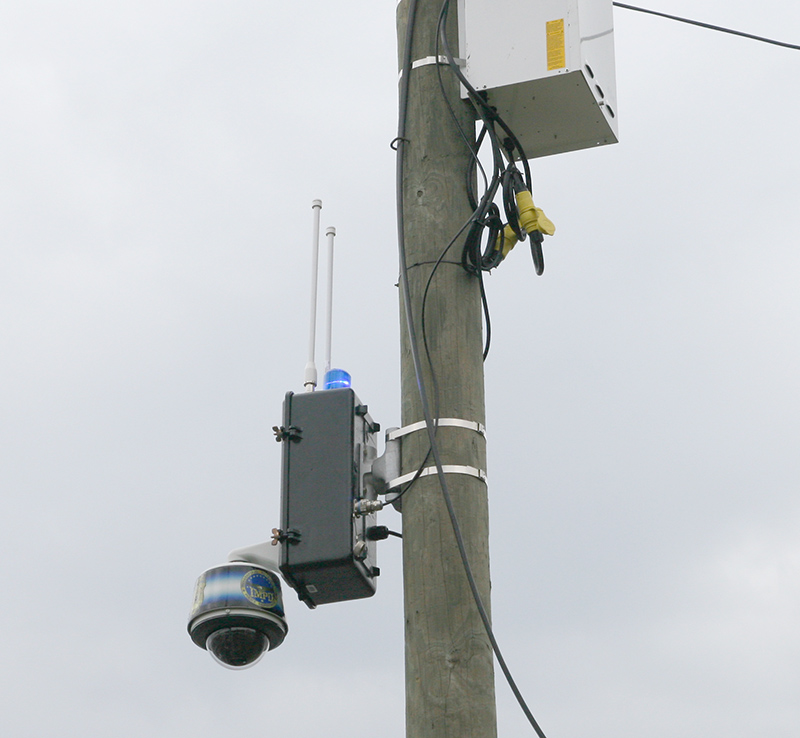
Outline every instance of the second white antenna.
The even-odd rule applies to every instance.
[[[336,228],[331,226],[326,229],[326,234],[328,241],[328,267],[327,276],[328,280],[327,291],[327,312],[326,335],[325,364],[325,373],[329,372],[331,368],[332,323],[333,295],[333,274],[334,252],[334,240],[336,233]]]
[[[318,280],[319,244],[320,213],[322,206],[322,200],[316,199],[312,201],[313,218],[312,241],[312,263],[311,286],[310,327],[309,332],[308,361],[305,367],[304,378],[304,387],[307,392],[313,392],[317,385],[317,370],[315,362],[316,327]]]

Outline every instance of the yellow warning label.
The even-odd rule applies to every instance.
[[[564,23],[564,18],[556,20],[550,21],[546,23],[547,46],[547,67],[548,71],[564,68],[566,67],[565,34]]]

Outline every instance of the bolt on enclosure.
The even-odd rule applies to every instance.
[[[284,403],[282,470],[281,528],[283,539],[281,548],[280,571],[302,601],[312,608],[322,604],[372,596],[376,589],[376,543],[367,539],[367,530],[376,524],[376,513],[355,516],[356,500],[378,498],[367,475],[377,454],[376,434],[378,429],[351,388],[342,388],[299,394],[287,393]]]
[[[488,100],[518,138],[529,159],[617,142],[618,136],[612,0],[459,0],[459,42],[464,74],[475,90],[486,92]]]

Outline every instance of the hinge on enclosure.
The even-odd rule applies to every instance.
[[[296,544],[300,542],[301,538],[300,532],[294,529],[290,529],[285,531],[275,528],[272,529],[271,545],[276,546],[280,543]]]
[[[290,426],[287,428],[283,426],[273,426],[273,430],[277,442],[282,442],[283,440],[298,441],[302,439],[302,429],[294,426]]]

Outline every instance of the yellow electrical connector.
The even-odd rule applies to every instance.
[[[555,226],[546,216],[541,208],[536,207],[533,202],[531,192],[524,190],[516,194],[516,199],[519,216],[519,223],[526,233],[530,234],[535,230],[547,235],[553,235],[555,231]],[[508,254],[518,242],[517,236],[510,224],[506,224],[503,230],[498,236],[495,246],[495,250],[502,253],[502,259],[505,259]]]
[[[517,237],[511,225],[506,224],[502,233],[498,234],[496,250],[502,252],[502,258],[504,259],[517,243],[518,241]]]
[[[555,231],[555,226],[546,216],[543,210],[534,205],[530,191],[524,190],[516,193],[516,198],[519,214],[519,222],[526,232],[530,233],[535,230],[547,235],[554,235]]]

